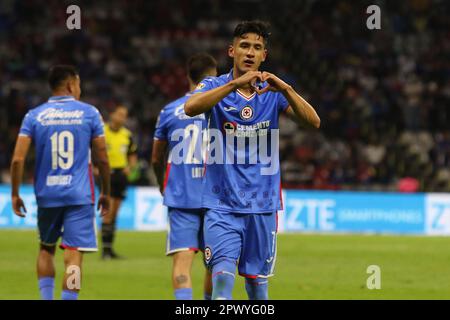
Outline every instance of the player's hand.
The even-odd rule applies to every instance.
[[[25,217],[25,215],[23,212],[22,214],[21,208],[26,213],[27,211],[24,204],[23,200],[18,196],[12,196],[12,204],[13,210],[16,215],[20,217]]]
[[[263,73],[262,71],[262,77],[261,81],[266,82],[267,82],[267,84],[264,88],[260,89],[256,87],[255,90],[258,94],[262,94],[268,91],[272,91],[277,92],[286,90],[291,87],[290,86],[282,80],[273,74],[264,71]]]
[[[263,81],[262,78],[262,72],[258,71],[248,71],[243,75],[236,79],[232,81],[236,89],[248,86],[249,85],[254,88],[255,87],[255,83],[259,81]]]
[[[110,197],[105,195],[100,195],[98,201],[97,210],[100,211],[100,216],[102,217],[108,214],[109,213],[110,205]]]

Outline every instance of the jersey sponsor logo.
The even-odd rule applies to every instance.
[[[254,110],[253,109],[250,105],[245,105],[240,112],[240,115],[241,119],[246,121],[252,119],[254,114]]]
[[[211,247],[206,247],[204,253],[206,263],[207,262],[209,262],[212,256],[212,252],[210,248]]]
[[[62,109],[51,108],[47,108],[38,114],[36,120],[44,126],[55,125],[77,125],[82,124],[82,119],[84,115],[84,111],[78,110],[66,111]]]
[[[241,138],[248,138],[260,136],[267,136],[269,132],[270,124],[270,120],[265,120],[267,121],[263,121],[250,125],[236,124],[236,134],[235,132],[236,137]]]

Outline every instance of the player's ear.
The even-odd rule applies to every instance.
[[[66,86],[66,90],[72,94],[73,94],[75,89],[74,82],[72,78],[68,78],[66,81],[65,86]]]
[[[234,58],[234,49],[233,45],[229,45],[228,52],[228,56],[232,58]]]
[[[264,62],[266,60],[268,52],[267,53],[267,49],[264,49],[263,56],[261,61]]]

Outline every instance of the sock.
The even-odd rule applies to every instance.
[[[176,300],[192,300],[192,288],[182,288],[178,289],[175,289],[174,292]]]
[[[213,287],[212,300],[232,300],[232,292],[235,280],[235,276],[236,262],[231,260],[222,260],[213,266],[212,271],[212,279]]]
[[[63,290],[61,296],[62,300],[77,300],[78,298],[78,292],[66,290]]]
[[[114,239],[116,236],[116,220],[114,220],[111,224],[112,228],[111,226],[111,251],[113,246],[114,240]]]
[[[105,252],[109,252],[111,251],[113,236],[113,225],[111,224],[102,223],[102,229],[101,231],[102,235],[102,239],[103,251]]]
[[[53,300],[54,282],[54,277],[43,277],[38,279],[39,284],[39,288],[42,300]]]
[[[246,278],[245,286],[248,296],[250,300],[268,300],[268,279],[260,278],[252,279]]]
[[[116,231],[116,220],[115,218],[111,224],[111,235],[110,242],[111,252],[113,252],[114,254],[113,245],[115,239]]]
[[[212,296],[210,294],[206,293],[204,293],[204,300],[211,300],[212,298]]]

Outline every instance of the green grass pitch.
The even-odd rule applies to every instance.
[[[440,237],[333,235],[281,234],[278,238],[278,252],[274,278],[270,279],[269,294],[272,299],[450,299],[450,238]],[[85,255],[81,299],[173,299],[170,277],[171,271],[171,259],[164,256],[165,242],[165,232],[129,232],[121,231],[117,236],[117,250],[127,258],[120,261],[101,261],[98,253]],[[38,245],[36,231],[0,230],[0,299],[39,299],[35,270],[35,262]],[[193,271],[194,299],[202,299],[202,278],[205,271],[199,254],[194,262]],[[370,275],[366,273],[368,265],[378,265],[381,269],[381,290],[369,290],[366,286],[367,279]],[[60,297],[61,277],[63,269],[61,250],[57,250],[56,298]],[[237,277],[233,295],[234,299],[246,299],[243,278]]]

